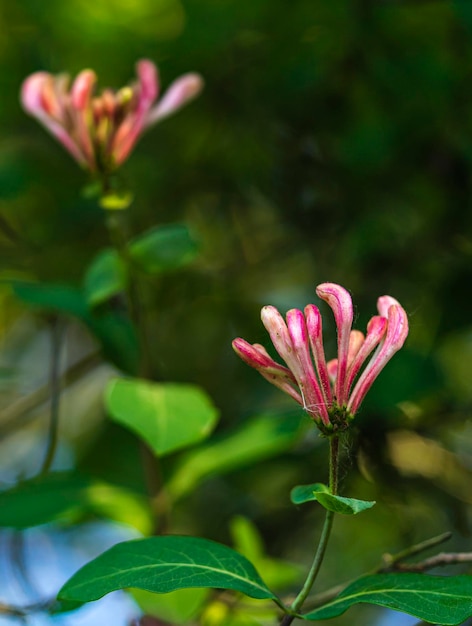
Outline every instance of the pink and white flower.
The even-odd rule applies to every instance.
[[[356,413],[374,381],[390,359],[403,345],[408,334],[408,319],[405,311],[395,299],[389,296],[379,297],[377,304],[379,315],[373,316],[367,326],[366,334],[352,329],[353,307],[350,294],[341,286],[331,283],[323,283],[316,288],[317,295],[329,305],[333,311],[337,329],[337,358],[326,362],[322,334],[322,318],[319,310],[313,303],[306,306],[303,312],[294,308],[287,312],[286,321],[274,306],[265,306],[261,313],[262,321],[270,336],[276,350],[287,366],[281,365],[272,359],[262,345],[249,343],[240,337],[233,341],[233,348],[243,361],[257,370],[270,382],[288,394],[304,408],[324,432],[328,433],[347,426]]]
[[[175,112],[199,94],[203,86],[203,81],[200,75],[193,73],[186,74],[175,80],[159,100],[159,78],[156,64],[144,58],[136,63],[137,81],[116,91],[105,89],[98,95],[93,95],[97,78],[95,71],[88,69],[81,71],[70,86],[68,76],[63,74],[55,75],[45,72],[34,73],[24,81],[21,90],[21,103],[28,113],[39,120],[50,133],[57,138],[79,164],[93,172],[109,173],[123,163],[129,155],[140,136],[149,127]]]

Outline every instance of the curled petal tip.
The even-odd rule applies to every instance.
[[[159,89],[159,78],[157,66],[149,59],[142,59],[137,62],[136,67],[136,71],[139,78],[142,93],[140,97],[144,97],[150,104],[157,98]]]
[[[29,113],[36,116],[41,113],[43,109],[41,100],[41,96],[45,83],[52,78],[51,75],[46,72],[36,72],[25,79],[22,84],[20,92],[20,101],[24,109]]]
[[[164,118],[174,113],[187,103],[193,99],[202,91],[204,83],[203,79],[198,73],[189,73],[182,76],[173,82],[164,94],[162,98],[154,108],[149,113],[146,123],[147,126],[151,125]]]
[[[409,329],[408,318],[406,312],[400,304],[394,304],[389,306],[388,315],[388,322],[386,342],[390,344],[393,349],[393,352],[400,350],[404,344],[408,335]]]
[[[89,103],[91,94],[97,78],[95,72],[89,69],[87,69],[80,72],[73,83],[71,91],[71,96],[72,104],[75,109],[81,110],[87,107]]]
[[[379,313],[382,317],[388,318],[388,313],[390,306],[394,304],[399,306],[399,302],[394,298],[390,296],[386,295],[378,298],[377,304],[377,308]]]

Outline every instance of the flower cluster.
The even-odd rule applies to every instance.
[[[116,91],[105,88],[99,96],[93,96],[97,76],[92,70],[86,69],[80,72],[69,87],[69,76],[62,74],[55,76],[45,72],[34,73],[24,81],[21,91],[21,101],[25,110],[40,121],[52,135],[56,137],[80,165],[95,173],[110,173],[126,160],[141,134],[152,125],[175,112],[200,92],[203,85],[203,79],[196,73],[185,74],[173,82],[161,99],[156,103],[159,93],[159,80],[157,68],[150,60],[141,60],[136,64],[137,82]]]
[[[326,362],[322,334],[322,321],[319,309],[313,303],[306,306],[304,312],[293,308],[288,312],[285,320],[274,306],[266,306],[261,311],[262,322],[269,333],[274,347],[287,366],[282,366],[271,358],[263,346],[258,344],[252,345],[240,338],[233,340],[233,348],[245,362],[256,369],[270,382],[288,394],[304,407],[325,434],[347,427],[359,408],[366,394],[381,371],[394,354],[404,345],[408,332],[408,319],[405,311],[395,299],[389,296],[379,297],[377,304],[379,315],[372,317],[368,324],[366,335],[357,330],[352,330],[353,307],[350,295],[343,287],[332,283],[323,283],[316,288],[317,295],[329,305],[333,311],[337,329],[338,357]]]

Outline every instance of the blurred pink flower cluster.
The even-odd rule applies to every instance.
[[[98,95],[93,95],[97,77],[95,72],[89,69],[82,70],[71,84],[66,74],[52,75],[46,72],[37,72],[25,79],[21,91],[21,101],[25,110],[40,121],[49,132],[60,141],[79,164],[93,172],[110,173],[126,160],[140,136],[149,127],[175,112],[200,93],[204,82],[197,73],[186,74],[175,80],[159,100],[159,78],[156,64],[144,58],[136,63],[137,78],[135,82],[116,91],[105,89]]]
[[[287,366],[281,365],[272,359],[262,345],[249,343],[241,338],[233,340],[233,348],[245,362],[256,369],[270,382],[294,398],[309,414],[326,434],[347,426],[358,410],[372,384],[386,364],[403,345],[408,333],[408,319],[405,311],[395,299],[389,296],[379,297],[377,304],[379,315],[372,317],[368,324],[366,336],[359,330],[352,330],[353,308],[351,296],[343,287],[332,283],[323,283],[316,288],[317,295],[329,305],[333,311],[337,329],[337,358],[326,362],[322,334],[322,318],[319,310],[313,303],[306,306],[304,312],[294,309],[288,311],[285,320],[274,306],[266,306],[261,311],[262,322],[269,333],[274,347]]]

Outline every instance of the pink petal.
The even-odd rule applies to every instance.
[[[28,77],[23,83],[20,97],[22,105],[27,112],[40,121],[43,125],[53,136],[57,138],[60,142],[80,164],[86,165],[86,158],[77,144],[74,139],[62,124],[57,121],[44,109],[43,98],[43,91],[47,84],[53,77],[49,74],[45,72],[38,72]]]
[[[71,90],[71,101],[72,105],[75,109],[82,110],[88,107],[90,103],[91,94],[93,90],[96,80],[96,74],[91,70],[86,69],[79,73],[73,83]]]
[[[331,359],[327,364],[327,369],[330,380],[334,382],[336,381],[338,366],[338,359],[334,358],[336,359]]]
[[[294,361],[293,352],[293,347],[287,327],[284,319],[276,308],[270,305],[262,308],[261,313],[261,318],[263,323],[271,338],[273,344],[278,353],[295,375],[296,376],[295,372],[292,370],[290,361]]]
[[[307,329],[310,341],[312,352],[325,400],[326,404],[332,404],[332,394],[329,374],[326,361],[322,337],[322,319],[318,308],[312,304],[308,304],[304,310],[306,319]]]
[[[148,110],[159,94],[159,78],[157,66],[151,61],[147,59],[142,59],[136,63],[136,69],[139,80],[140,90],[140,102],[144,109]]]
[[[204,82],[201,76],[195,73],[188,73],[178,78],[172,83],[156,106],[152,110],[147,117],[146,122],[147,127],[174,113],[187,103],[196,97],[203,89]]]
[[[388,318],[388,313],[390,306],[394,304],[399,305],[399,302],[394,298],[390,296],[386,295],[387,296],[382,296],[378,298],[377,303],[377,308],[380,315],[385,318]]]
[[[136,66],[139,81],[138,85],[135,89],[137,100],[136,104],[128,113],[117,130],[111,147],[111,151],[116,164],[120,164],[127,158],[147,124],[148,115],[152,105],[158,94],[159,88],[159,80],[157,67],[149,60],[140,60]]]
[[[44,114],[44,108],[42,98],[43,89],[46,83],[53,78],[48,72],[36,72],[25,79],[21,87],[20,98],[23,108],[30,114],[36,117]]]
[[[347,401],[347,381],[346,376],[348,360],[349,340],[353,317],[353,310],[351,297],[347,290],[337,284],[329,283],[325,283],[318,286],[316,290],[318,296],[325,301],[326,301],[333,311],[337,327],[338,343],[338,369],[336,379],[336,401],[339,406],[344,406]]]
[[[300,366],[300,374],[298,378],[295,371],[293,371],[305,403],[305,407],[309,414],[315,419],[320,418],[325,425],[329,425],[330,423],[325,399],[323,395],[316,377],[314,368],[310,353],[308,333],[304,316],[302,312],[296,309],[292,309],[287,314],[287,326],[295,354]]]
[[[367,336],[348,369],[348,391],[349,391],[353,383],[363,364],[371,352],[376,347],[383,337],[387,328],[387,319],[380,316],[373,316],[369,322],[367,328]]]
[[[71,88],[71,97],[72,113],[74,117],[74,127],[77,142],[86,158],[89,167],[92,171],[96,169],[96,163],[95,152],[92,137],[93,112],[91,102],[92,93],[96,80],[96,74],[91,70],[83,70],[77,76]]]
[[[388,321],[386,334],[384,340],[382,341],[373,355],[369,363],[357,382],[349,399],[348,408],[352,414],[355,414],[364,398],[366,394],[381,371],[392,357],[403,345],[408,334],[408,320],[405,310],[398,304],[391,304],[388,310]]]
[[[347,366],[348,370],[355,357],[361,348],[365,340],[364,334],[358,330],[351,330],[349,338],[348,358],[348,362]]]
[[[252,345],[243,339],[237,338],[232,343],[233,348],[240,358],[246,363],[257,370],[264,378],[289,395],[303,407],[303,401],[301,396],[293,386],[297,384],[290,370],[278,364],[272,359],[261,345],[257,344]]]

